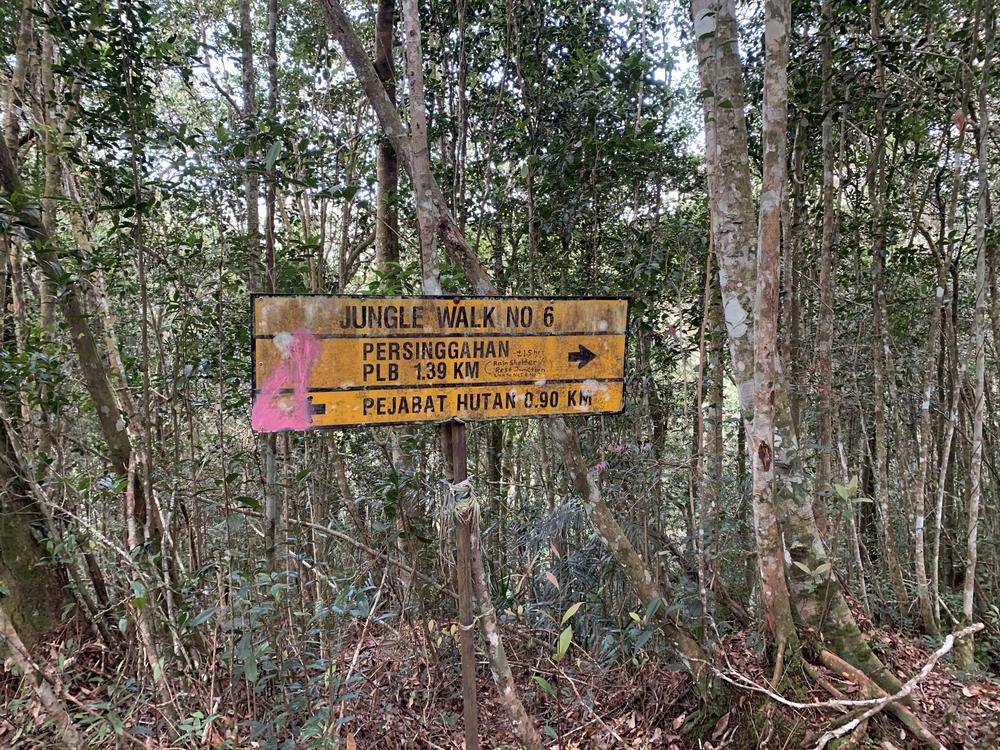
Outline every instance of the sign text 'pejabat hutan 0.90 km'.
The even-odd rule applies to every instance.
[[[253,429],[262,432],[448,420],[478,420],[508,417],[597,414],[619,412],[623,405],[628,300],[621,298],[420,297],[383,298],[315,295],[253,295]]]

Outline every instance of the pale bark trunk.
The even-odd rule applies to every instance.
[[[139,143],[140,129],[137,119],[134,86],[138,78],[132,57],[126,53],[123,58],[122,80],[124,85],[126,112],[128,120],[126,138],[129,148],[129,170],[131,174],[131,201],[135,210],[130,236],[136,257],[136,267],[139,290],[140,323],[139,328],[139,365],[142,375],[142,417],[141,438],[133,448],[133,457],[142,462],[141,491],[132,492],[133,506],[144,519],[141,541],[154,540],[154,549],[159,550],[162,532],[168,545],[163,568],[166,575],[174,559],[169,524],[165,523],[154,494],[152,478],[153,466],[153,394],[151,386],[149,332],[150,308],[147,282],[143,192],[143,175],[139,165],[140,151]],[[124,423],[118,428],[124,432]],[[171,590],[168,579],[167,592]]]
[[[693,0],[692,8],[705,116],[706,167],[713,210],[711,216],[713,243],[719,262],[719,276],[726,328],[733,365],[732,375],[736,385],[742,419],[747,422],[752,418],[754,403],[754,354],[752,314],[755,288],[753,282],[756,276],[752,189],[750,180],[746,122],[743,107],[742,76],[738,51],[737,30],[732,3],[727,0]]]
[[[803,122],[799,122],[795,127],[791,142],[791,153],[788,159],[790,171],[786,178],[781,203],[781,240],[782,246],[780,307],[779,311],[783,336],[778,349],[779,355],[786,365],[790,405],[793,423],[798,431],[801,420],[802,389],[801,378],[804,369],[801,362],[803,317],[800,290],[802,278],[808,278],[800,251],[800,221],[803,208],[803,195],[806,145]],[[826,534],[826,520],[825,507],[817,505],[817,520],[822,534]]]
[[[666,601],[661,590],[653,582],[652,574],[626,535],[603,498],[593,473],[587,469],[576,431],[561,418],[553,418],[552,431],[569,474],[580,497],[589,520],[620,566],[642,602]],[[656,609],[658,622],[670,645],[694,676],[699,692],[703,699],[711,697],[719,691],[713,684],[713,676],[708,658],[696,641],[676,625],[667,613],[670,608],[661,606]]]
[[[719,543],[719,501],[723,478],[724,448],[723,443],[724,365],[722,360],[724,349],[721,311],[716,284],[712,282],[716,265],[713,252],[710,248],[706,271],[703,318],[700,342],[700,368],[698,384],[698,459],[696,481],[698,488],[698,555],[696,573],[702,606],[702,640],[708,636],[707,620],[708,616],[707,596],[710,558],[714,560],[716,556],[712,551]],[[716,583],[722,582],[718,575],[711,574],[711,580]],[[650,392],[655,393],[656,386],[650,377]]]
[[[905,608],[908,597],[897,552],[890,501],[887,414],[886,356],[888,343],[885,327],[884,276],[884,242],[884,234],[876,229],[876,255],[873,278],[873,316],[875,331],[872,341],[872,350],[874,366],[874,394],[876,503],[883,556],[898,606]],[[872,198],[873,206],[877,199]]]
[[[394,105],[387,95],[349,18],[338,0],[319,0],[330,29],[355,72],[383,130],[392,143],[404,169],[413,178],[413,150],[408,133]],[[479,258],[472,250],[457,224],[440,187],[432,175],[425,183],[424,208],[434,213],[434,224],[450,260],[458,264],[478,294],[496,294],[495,288],[485,271]]]
[[[268,290],[269,269],[266,263],[261,263],[260,250],[261,228],[259,203],[260,199],[260,180],[257,172],[247,169],[243,174],[246,215],[246,242],[250,259],[249,288],[252,292]],[[252,6],[250,0],[239,0],[239,17],[241,64],[240,70],[243,100],[242,116],[248,139],[253,139],[257,126],[256,75],[253,46]],[[264,508],[265,554],[273,568],[276,554],[278,499],[274,486],[276,477],[276,439],[274,435],[266,435],[258,438],[264,472]],[[247,153],[247,160],[252,163],[256,158],[256,150],[250,147]]]
[[[761,600],[769,628],[774,636],[778,655],[776,673],[780,673],[782,656],[787,648],[795,647],[797,639],[784,570],[784,552],[775,504],[775,436],[774,410],[777,373],[778,276],[781,251],[781,204],[786,185],[787,72],[789,43],[790,7],[788,0],[764,0],[765,54],[763,105],[763,172],[760,204],[756,283],[754,349],[754,408],[751,432],[752,481],[758,561],[762,587]]]
[[[54,46],[51,34],[47,30],[42,32],[40,79],[42,95],[41,109],[45,127],[43,139],[44,169],[44,196],[41,200],[43,222],[49,235],[54,235],[56,231],[56,196],[61,193],[60,184],[59,153],[57,137],[59,132],[54,111],[58,94],[55,89],[53,70],[54,60]],[[53,285],[43,274],[38,273],[38,285],[40,321],[42,325],[42,340],[46,346],[51,344],[55,319],[55,301]],[[42,385],[42,406],[39,411],[39,423],[38,446],[40,453],[48,454],[54,441],[53,434],[56,430],[55,417],[49,415],[44,405],[48,400],[48,386]]]
[[[115,470],[122,474],[127,474],[132,448],[125,427],[125,422],[94,335],[89,325],[76,284],[72,282],[66,283],[66,275],[53,248],[53,244],[34,207],[27,201],[6,145],[0,145],[0,185],[8,195],[14,196],[14,210],[23,229],[34,246],[37,262],[47,277],[66,286],[59,299],[63,316],[70,330],[70,335],[89,394],[95,404],[97,415],[108,449],[108,457]]]
[[[434,202],[434,188],[436,184],[431,170],[429,146],[427,132],[427,116],[424,96],[423,63],[420,33],[419,6],[416,0],[402,0],[404,26],[404,50],[406,62],[406,71],[410,92],[410,116],[409,129],[411,170],[410,175],[414,188],[418,222],[423,284],[424,294],[441,295],[440,277],[437,253],[437,220]]]
[[[947,208],[942,237],[943,259],[939,287],[936,291],[942,308],[942,361],[952,363],[951,381],[952,387],[950,406],[943,429],[935,508],[935,523],[932,547],[930,594],[935,620],[940,623],[940,593],[941,547],[944,520],[945,496],[951,475],[953,439],[960,416],[961,393],[963,389],[966,369],[964,361],[959,360],[957,346],[956,321],[957,301],[959,293],[956,258],[959,252],[960,233],[956,231],[956,217],[959,197],[962,192],[964,172],[962,168],[966,135],[966,127],[959,129],[950,161],[953,165],[950,199]],[[962,66],[961,86],[956,107],[964,119],[969,109],[968,102],[971,83],[968,64]],[[968,55],[969,64],[976,53],[973,46]],[[954,282],[949,285],[949,274],[954,276]]]
[[[989,117],[988,101],[990,72],[995,46],[995,6],[993,0],[983,0],[985,35],[985,51],[978,89],[978,184],[979,194],[976,224],[977,265],[975,291],[975,306],[972,337],[976,359],[972,446],[969,474],[967,545],[963,590],[963,625],[971,624],[974,616],[974,601],[977,561],[978,526],[982,486],[983,451],[984,447],[987,290],[986,258],[987,254],[987,223],[992,220],[988,215],[990,198],[988,165]],[[971,634],[956,643],[956,660],[963,669],[972,668],[974,661],[973,638]]]
[[[19,135],[19,122],[18,115],[24,104],[28,64],[32,41],[32,25],[34,0],[23,0],[19,20],[18,32],[15,45],[15,63],[8,85],[4,117],[4,137],[7,147],[16,163]]]
[[[720,260],[724,308],[741,404],[746,413],[752,406],[752,381],[747,385],[746,361],[752,362],[753,344],[752,322],[746,314],[746,294],[754,286],[753,239],[753,215],[742,91],[742,74],[736,41],[737,33],[732,0],[693,0],[692,12],[698,43],[698,59],[706,121],[706,146],[709,158],[709,185],[713,195],[713,229]],[[805,491],[802,473],[793,469],[779,477],[778,506],[787,557],[793,563],[787,569],[790,592],[802,625],[822,632],[830,644],[846,659],[865,671],[888,692],[896,692],[901,683],[880,663],[862,636],[831,569],[832,564],[817,528],[810,494]],[[782,443],[778,462],[792,457],[798,446],[780,370],[776,366],[774,428]]]
[[[116,320],[111,310],[106,282],[100,268],[95,268],[92,281],[93,289],[91,299],[100,310],[103,342],[110,366],[109,376],[115,388],[123,410],[127,418],[127,428],[130,432],[130,438],[134,443],[139,441],[138,428],[140,422],[128,385],[127,375],[121,353],[121,349],[115,327]],[[70,209],[69,214],[70,229],[75,243],[85,257],[92,256],[91,228],[84,220],[83,211]],[[61,164],[66,178],[68,206],[77,206],[81,205],[77,178],[72,163],[64,159]]]
[[[453,497],[456,527],[459,604],[463,631],[461,636],[466,747],[478,747],[478,714],[472,630],[476,622],[468,608],[472,601],[473,588],[478,605],[480,625],[487,642],[487,653],[502,703],[518,740],[529,750],[542,750],[542,740],[533,720],[527,714],[510,670],[486,581],[482,552],[478,537],[478,507],[475,501],[469,502],[470,489],[464,497],[457,489],[467,481],[467,449],[464,425],[444,425],[439,433],[452,458]],[[421,46],[421,29],[418,0],[403,0],[404,44],[407,77],[410,89],[410,176],[414,187],[421,253],[422,287],[424,294],[441,294],[437,246],[440,212],[435,206],[435,195],[441,193],[431,170],[423,82],[423,58]],[[444,205],[444,212],[450,219],[453,215]]]
[[[256,79],[253,54],[253,33],[250,0],[239,0],[239,24],[241,44],[241,78],[243,97],[243,105],[242,116],[251,138],[256,126]],[[250,290],[257,291],[263,289],[259,254],[260,232],[259,207],[259,176],[250,170],[244,170],[244,189],[247,215],[246,220],[247,247],[251,261],[249,284]],[[248,151],[248,160],[254,159],[254,151],[251,147]]]
[[[479,750],[479,714],[475,651],[476,599],[482,613],[481,622],[484,634],[489,634],[486,612],[494,613],[487,589],[484,598],[479,598],[474,582],[474,557],[482,554],[478,544],[479,511],[468,484],[467,434],[464,425],[452,422],[440,426],[438,433],[445,464],[445,479],[451,486],[448,500],[452,509],[454,524],[456,589],[458,596],[459,632],[458,636],[461,666],[464,746],[470,750]],[[403,0],[403,12],[406,29],[404,44],[408,79],[410,83],[410,144],[414,154],[422,153],[411,166],[411,176],[414,183],[421,259],[421,289],[426,294],[441,294],[437,248],[437,236],[432,208],[428,199],[429,183],[434,179],[430,171],[425,102],[423,91],[423,61],[418,3],[414,0]],[[516,735],[521,739],[521,732],[527,733],[529,750],[536,750],[530,742],[537,735],[532,721],[521,721],[527,716],[513,682],[499,633],[493,630],[493,639],[488,641],[487,651],[496,683],[501,689],[501,698]]]
[[[752,250],[755,242],[745,120],[743,112],[742,77],[737,49],[737,33],[733,4],[697,0],[692,5],[705,114],[706,158],[712,206],[712,240],[718,252],[724,312],[741,412],[750,440],[753,475],[753,512],[765,614],[780,651],[795,638],[784,571],[784,551],[773,501],[775,448],[773,404],[778,375],[776,363],[777,267],[780,250],[780,211],[784,174],[786,103],[783,83],[787,75],[787,8],[768,3],[767,14],[780,16],[768,25],[768,80],[771,96],[765,157],[768,161],[766,200],[762,199],[760,217],[762,239],[757,261],[765,260],[764,286],[757,288],[758,273]],[[765,310],[765,344],[760,350],[759,373],[755,369],[755,320],[746,313],[751,307],[750,289],[756,289]],[[758,420],[755,408],[764,410]]]
[[[27,354],[28,344],[29,325],[26,306],[25,287],[25,279],[26,275],[24,245],[19,238],[11,237],[11,250],[9,259],[11,279],[11,311],[13,315],[14,331],[14,341],[17,353],[23,356]],[[31,409],[27,394],[22,392],[19,396],[19,406],[22,422],[30,426],[31,414]]]
[[[104,332],[103,351],[113,369],[106,372],[111,389],[120,406],[123,418],[116,423],[117,429],[125,432],[130,445],[141,444],[140,421],[131,397],[103,276],[100,269],[96,268],[89,288],[79,288],[79,293],[88,299],[79,301],[80,310],[95,304],[101,312],[102,324],[97,329]],[[59,205],[80,205],[73,164],[67,160],[60,160],[58,139],[65,136],[65,118],[57,117],[58,98],[42,101],[42,115],[45,119],[45,198],[42,202],[42,225],[50,238],[56,229],[56,211]],[[112,607],[103,576],[91,551],[83,549],[82,553],[100,612],[95,621],[106,641],[110,642],[104,621]],[[84,257],[89,257],[93,250],[88,228],[84,223],[81,210],[70,210],[69,215],[70,228],[77,246]],[[55,90],[52,72],[52,41],[47,31],[43,37],[42,85],[46,92]],[[42,294],[42,318],[47,326],[51,324],[55,301],[50,289],[51,282],[44,275],[39,283]],[[127,508],[128,518],[138,518],[143,526],[147,517],[143,489],[138,487],[133,499],[141,506]],[[66,197],[68,204],[59,199]]]
[[[20,123],[19,115],[30,109],[29,84],[28,80],[29,62],[34,41],[33,26],[34,0],[23,0],[15,44],[15,63],[6,89],[3,136],[15,170],[18,165],[18,158]],[[26,354],[28,327],[24,295],[24,255],[21,249],[21,241],[10,233],[4,240],[9,246],[7,261],[10,267],[11,303],[13,310],[15,340],[18,354]],[[25,394],[19,394],[21,418],[26,424],[30,424],[31,410]],[[3,289],[6,291],[6,278]]]
[[[965,366],[960,364],[954,376],[950,407],[946,417],[945,432],[942,438],[942,445],[938,476],[935,509],[935,524],[932,549],[930,595],[934,609],[935,620],[940,623],[940,596],[941,542],[943,530],[945,497],[948,484],[949,467],[951,463],[951,452],[959,414],[960,401],[965,375]]]
[[[918,470],[917,483],[913,491],[914,521],[914,568],[918,601],[923,628],[928,635],[937,636],[939,627],[935,607],[931,597],[931,589],[928,577],[925,551],[926,529],[926,494],[931,456],[932,434],[931,403],[937,366],[938,342],[941,336],[941,324],[947,284],[945,266],[937,251],[935,257],[937,268],[936,279],[937,283],[930,321],[926,356],[927,362],[922,383],[920,424],[917,436]]]
[[[847,516],[852,557],[858,577],[858,589],[860,602],[864,612],[870,619],[872,612],[867,587],[866,572],[861,553],[859,534],[855,505],[851,497],[851,502],[847,510]],[[850,471],[844,446],[839,420],[837,426],[837,449],[840,460],[845,486],[850,484]]]
[[[266,181],[266,193],[267,221],[265,237],[265,262],[267,282],[267,289],[272,292],[276,291],[276,240],[275,236],[276,226],[276,168],[273,166],[267,170]],[[268,0],[267,7],[267,63],[268,85],[268,115],[272,122],[276,122],[278,113],[277,41],[278,7],[278,0]]]
[[[471,540],[472,580],[480,609],[477,614],[487,645],[487,653],[493,678],[498,690],[501,702],[512,723],[513,732],[522,745],[529,750],[541,750],[544,744],[533,720],[528,714],[520,698],[506,654],[499,628],[499,624],[488,588],[483,554],[478,534],[477,523],[473,519]]]
[[[272,165],[267,171],[265,178],[266,187],[265,196],[267,222],[265,228],[265,265],[266,289],[271,292],[276,292],[276,199],[276,168]],[[272,122],[277,122],[278,108],[277,45],[278,0],[267,0],[267,63],[268,85],[268,115]],[[253,64],[251,57],[250,63],[251,69]]]
[[[169,683],[165,678],[163,667],[158,654],[155,634],[155,623],[151,615],[151,606],[129,606],[135,624],[141,648],[148,668],[161,700],[167,705],[172,702]],[[136,507],[138,500],[132,495],[141,484],[136,481],[136,462],[134,454],[127,470],[128,481],[126,492],[126,502],[128,507]],[[127,543],[130,549],[135,549],[142,545],[141,528],[130,516],[127,526]]]

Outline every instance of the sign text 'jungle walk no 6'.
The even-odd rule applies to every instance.
[[[253,295],[254,397],[251,422],[255,431],[266,432],[395,423],[617,412],[622,410],[628,301],[618,298],[419,297],[383,298],[313,295]]]

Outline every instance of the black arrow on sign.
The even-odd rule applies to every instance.
[[[582,368],[594,360],[597,356],[596,354],[581,344],[578,347],[578,351],[568,353],[568,362],[578,362],[578,369]]]

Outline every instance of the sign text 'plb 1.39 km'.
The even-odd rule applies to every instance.
[[[615,413],[623,407],[628,300],[620,298],[419,297],[384,298],[314,295],[253,295],[253,388],[252,427],[259,432],[450,420],[478,420],[511,417]]]

